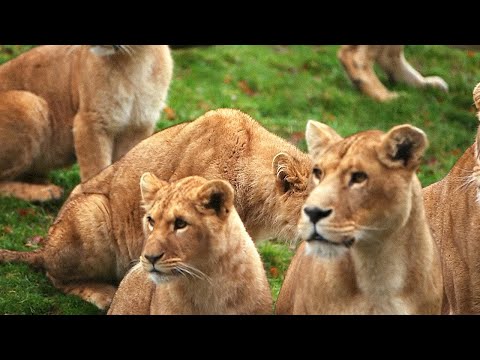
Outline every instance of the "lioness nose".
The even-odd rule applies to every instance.
[[[314,224],[318,222],[320,220],[324,218],[329,216],[332,212],[332,209],[325,210],[317,207],[305,207],[304,210],[305,214],[309,217],[310,221]]]
[[[156,265],[154,264],[163,257],[164,253],[163,253],[159,255],[146,255],[144,256],[152,265]]]

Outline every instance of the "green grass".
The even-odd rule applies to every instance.
[[[420,180],[424,186],[443,178],[464,150],[473,143],[477,125],[471,93],[474,87],[480,80],[480,55],[441,46],[410,46],[406,48],[406,56],[415,68],[425,75],[440,75],[447,81],[450,87],[448,94],[432,89],[412,89],[402,85],[388,84],[385,76],[380,73],[380,78],[391,89],[401,93],[401,98],[387,104],[380,104],[360,94],[353,88],[335,56],[339,46],[215,46],[204,48],[174,50],[175,74],[169,95],[169,104],[175,115],[171,121],[163,114],[158,124],[159,130],[177,123],[194,119],[209,110],[224,107],[238,108],[251,115],[271,131],[291,141],[306,151],[303,135],[307,119],[314,119],[327,123],[344,136],[362,130],[374,128],[385,130],[402,123],[410,123],[423,129],[427,134],[431,144],[419,173]],[[75,297],[65,296],[54,288],[44,275],[21,265],[0,265],[0,314],[94,314],[101,313],[92,306]],[[32,204],[3,197],[0,201],[0,248],[31,250],[25,246],[26,239],[36,235],[45,236],[62,203]],[[265,242],[259,245],[274,297],[278,295],[292,253],[285,245]],[[52,182],[66,189],[65,198],[79,181],[78,166],[56,171],[51,174]],[[0,64],[31,47],[29,46],[0,46]]]

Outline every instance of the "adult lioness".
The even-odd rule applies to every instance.
[[[0,261],[24,261],[44,268],[57,287],[68,293],[76,294],[102,308],[109,304],[117,283],[129,268],[131,261],[139,258],[143,247],[142,214],[140,208],[141,195],[138,183],[143,172],[151,172],[161,179],[167,181],[174,181],[188,176],[197,175],[210,179],[223,179],[229,181],[235,191],[235,206],[247,230],[254,240],[272,237],[293,238],[296,233],[296,225],[300,210],[310,190],[311,161],[309,157],[284,140],[270,133],[247,115],[237,110],[224,109],[209,112],[193,122],[180,124],[158,133],[141,142],[120,160],[90,180],[76,187],[62,208],[56,220],[49,230],[48,240],[43,250],[28,253],[0,250]]]
[[[444,179],[425,188],[423,193],[426,212],[435,242],[440,250],[444,280],[444,301],[442,307],[442,313],[463,314],[480,313],[480,244],[478,240],[480,223],[480,206],[479,202],[480,176],[480,128],[474,143],[462,156]],[[480,84],[474,89],[474,99],[476,106],[480,111]]]
[[[442,295],[442,283],[440,261],[424,215],[421,186],[415,174],[427,144],[426,136],[422,131],[409,125],[398,126],[385,133],[378,131],[365,131],[343,139],[332,129],[323,124],[310,121],[307,126],[307,144],[316,164],[313,169],[316,185],[305,203],[299,223],[299,230],[304,241],[299,248],[289,268],[277,302],[276,313],[284,314],[440,314]]]
[[[75,160],[75,154],[79,162],[82,181],[86,180],[121,157],[136,144],[153,133],[155,124],[164,105],[172,75],[173,64],[168,45],[140,45],[128,46],[104,45],[100,46],[43,46],[37,47],[0,66],[0,194],[9,195],[28,200],[44,201],[61,197],[62,190],[54,185],[42,184],[50,170],[72,164]]]
[[[122,281],[110,307],[108,314],[268,314],[272,312],[273,301],[262,262],[254,244],[233,205],[234,193],[232,186],[224,180],[214,180],[208,181],[200,177],[187,177],[171,184],[158,179],[152,173],[147,173],[142,176],[140,183],[145,215],[143,219],[144,224],[145,242],[139,264],[130,271]]]

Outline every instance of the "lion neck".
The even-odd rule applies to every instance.
[[[208,276],[208,280],[182,277],[175,282],[167,285],[169,303],[175,307],[173,313],[182,314],[227,314],[236,313],[243,303],[255,294],[246,295],[246,291],[254,291],[256,278],[254,259],[255,246],[249,237],[237,213],[232,213],[226,230],[216,241],[225,245],[220,248],[213,249],[208,260],[201,269]]]
[[[241,188],[236,188],[237,194],[236,198],[241,199],[241,203],[236,203],[235,205],[250,235],[255,242],[262,240],[266,240],[276,238],[291,241],[297,240],[297,221],[304,201],[292,201],[290,206],[287,205],[288,201],[286,197],[295,195],[285,194],[281,194],[278,189],[275,176],[273,170],[258,162],[272,161],[277,152],[273,151],[261,159],[249,159],[243,163],[244,171],[238,176],[242,179],[237,183],[246,185]],[[296,149],[292,149],[289,153],[299,159],[299,162],[309,163],[310,161],[307,155],[302,153]]]
[[[411,285],[412,266],[429,266],[433,258],[433,244],[424,213],[421,185],[415,176],[410,192],[411,208],[408,218],[404,225],[390,231],[368,241],[358,243],[352,248],[351,255],[353,262],[354,274],[358,288],[362,294],[371,299],[371,303],[381,306],[385,304],[398,305],[398,299],[407,286]],[[420,274],[426,269],[418,269]]]

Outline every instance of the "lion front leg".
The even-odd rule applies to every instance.
[[[359,88],[362,92],[378,101],[387,101],[395,98],[399,95],[393,92],[390,92],[380,81],[374,71],[373,67],[378,56],[382,50],[382,46],[370,45],[342,45],[338,53],[338,57],[345,69],[350,79],[355,86]]]
[[[116,136],[115,141],[113,152],[113,162],[118,161],[122,157],[137,144],[148,137],[153,134],[154,130],[154,124],[150,125],[152,126],[147,126],[139,128],[128,128]]]
[[[112,164],[113,144],[113,136],[103,124],[105,123],[98,114],[90,112],[85,112],[75,115],[73,126],[73,131],[76,155],[80,170],[82,183],[97,174],[103,169]]]
[[[108,310],[111,304],[117,288],[111,284],[92,282],[62,283],[47,273],[47,275],[55,287],[68,295],[75,295],[90,303],[91,303],[101,310],[105,311]]]
[[[393,81],[405,83],[412,86],[421,88],[426,86],[437,88],[446,92],[448,91],[448,85],[442,78],[435,76],[424,77],[415,69],[411,65],[406,59],[404,55],[404,45],[385,45],[378,57],[378,63],[381,67]]]

